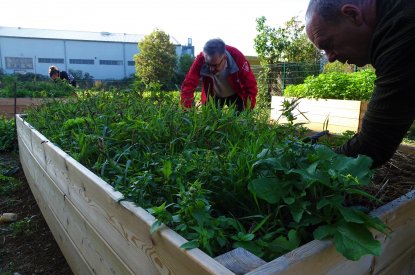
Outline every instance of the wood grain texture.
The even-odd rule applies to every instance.
[[[215,259],[227,268],[231,270],[236,274],[245,274],[250,271],[255,269],[265,264],[265,261],[246,250],[242,248],[236,248],[236,249],[216,257]]]
[[[340,133],[348,130],[357,132],[360,129],[363,116],[367,106],[366,102],[346,100],[327,100],[321,99],[317,100],[313,99],[300,99],[298,106],[293,112],[293,114],[296,118],[295,123],[305,123],[304,126],[314,131],[323,131],[324,122],[328,119],[328,130],[332,133]],[[273,95],[271,105],[271,120],[277,120],[281,123],[286,123],[287,119],[281,115],[282,113],[282,102],[286,99],[290,100],[290,98],[281,97]]]
[[[30,108],[32,108],[38,106],[51,99],[33,98],[16,98],[16,113],[19,114]],[[15,99],[13,98],[0,98],[0,115],[5,115],[6,117],[11,118],[15,115]]]

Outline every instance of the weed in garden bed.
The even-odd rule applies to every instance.
[[[16,140],[16,135],[14,119],[9,119],[4,116],[0,115],[0,152],[4,151],[11,150],[15,144]]]
[[[381,245],[371,236],[370,227],[385,233],[384,223],[355,208],[346,206],[346,198],[350,196],[361,197],[370,200],[377,199],[360,189],[369,183],[372,172],[369,168],[372,160],[363,156],[355,159],[336,154],[327,147],[302,143],[304,130],[294,123],[287,125],[277,125],[269,122],[268,116],[259,110],[243,112],[236,117],[232,109],[219,109],[211,105],[185,110],[179,109],[179,98],[165,97],[161,94],[156,97],[138,97],[132,93],[106,92],[95,94],[86,92],[69,104],[54,102],[28,113],[27,120],[38,130],[84,165],[108,182],[127,199],[146,209],[156,217],[158,221],[151,227],[154,232],[163,222],[190,241],[182,247],[189,248],[199,247],[212,256],[226,252],[236,247],[242,247],[267,260],[277,257],[313,239],[333,238],[338,251],[350,259],[355,260],[366,254],[379,255]]]

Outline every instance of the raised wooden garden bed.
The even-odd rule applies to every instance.
[[[15,114],[19,114],[24,112],[25,110],[34,106],[37,106],[45,102],[45,100],[49,100],[51,99],[39,98],[15,98],[4,98],[0,98],[0,115],[4,115],[8,118],[12,118]]]
[[[393,274],[397,272],[414,275],[415,266],[415,191],[408,194],[374,211],[373,214],[382,218],[393,231],[389,237],[379,234],[375,237],[382,242],[383,252],[379,257],[369,255],[356,262],[347,260],[337,252],[330,241],[313,241],[268,263],[263,261],[240,249],[221,255],[214,259],[198,249],[187,251],[178,247],[187,241],[170,229],[166,227],[151,235],[150,228],[155,219],[146,211],[130,202],[120,201],[122,197],[121,193],[114,191],[112,187],[76,161],[18,116],[16,120],[17,124],[20,159],[30,187],[55,238],[72,269],[75,274],[232,274],[236,273],[257,274]]]
[[[348,130],[356,132],[360,130],[363,116],[367,108],[367,102],[365,101],[322,99],[317,100],[313,99],[308,99],[302,98],[297,108],[293,113],[296,118],[295,123],[305,123],[304,126],[314,131],[322,131],[326,119],[328,119],[328,130],[332,133],[341,133]],[[287,120],[281,116],[282,102],[287,98],[279,96],[273,96],[271,103],[271,119],[276,120],[280,118],[280,122],[286,122]]]

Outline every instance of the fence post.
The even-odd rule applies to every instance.
[[[17,81],[15,81],[14,84],[14,122],[16,137],[17,135],[17,126],[16,121],[17,105]]]
[[[284,95],[284,92],[286,80],[286,63],[287,62],[283,61],[283,76],[282,81],[281,94]]]

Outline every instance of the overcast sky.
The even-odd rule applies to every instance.
[[[103,0],[99,1],[87,0],[2,0],[0,12],[0,26],[85,31],[101,32],[102,31],[118,33],[142,34],[147,35],[157,28],[176,38],[180,44],[187,44],[187,39],[191,37],[197,54],[201,50],[203,45],[208,39],[218,37],[223,39],[225,43],[237,47],[246,55],[256,55],[253,40],[257,33],[255,19],[261,16],[266,16],[268,25],[277,27],[281,25],[292,17],[297,16],[303,21],[308,0],[212,0],[208,1],[188,0],[145,0],[119,0],[113,1]]]

